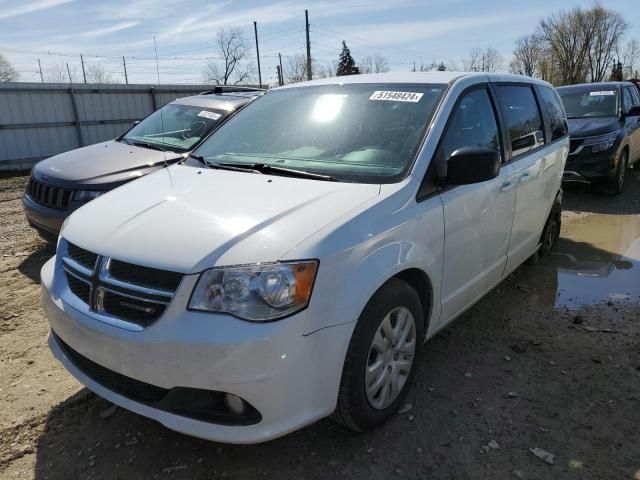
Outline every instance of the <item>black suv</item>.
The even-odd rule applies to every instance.
[[[570,150],[565,169],[563,180],[604,184],[612,189],[615,194],[621,193],[623,188],[626,168],[640,160],[640,96],[638,88],[631,82],[605,82],[566,86],[557,88],[568,116],[570,136]]]

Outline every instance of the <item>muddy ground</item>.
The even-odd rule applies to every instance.
[[[640,174],[632,172],[624,195],[614,198],[577,187],[566,192],[563,235],[554,255],[534,266],[523,266],[464,316],[426,345],[419,360],[420,368],[404,413],[376,431],[356,436],[326,420],[278,440],[255,446],[229,446],[194,439],[171,431],[150,420],[120,409],[108,417],[108,403],[80,386],[51,356],[45,344],[48,330],[40,305],[38,279],[40,266],[54,253],[26,226],[19,198],[27,177],[0,178],[0,478],[75,479],[121,478],[242,479],[392,479],[640,479]],[[531,453],[536,447],[554,455],[552,465]]]

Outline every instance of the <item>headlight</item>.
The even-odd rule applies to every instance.
[[[194,290],[189,305],[189,309],[213,312],[227,313],[246,320],[255,321],[269,321],[289,315],[306,307],[309,302],[318,265],[317,261],[292,262],[233,267],[213,268],[202,273]]]
[[[591,146],[591,150],[595,153],[605,151],[609,149],[613,146],[615,142],[618,134],[614,132],[614,133],[588,138],[583,141],[583,146]]]
[[[74,200],[87,202],[96,198],[105,193],[107,192],[105,191],[76,191],[74,194]]]

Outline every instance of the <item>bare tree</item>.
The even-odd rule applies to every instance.
[[[203,77],[207,83],[214,83],[218,85],[223,85],[245,83],[248,81],[252,73],[252,66],[246,62],[249,53],[249,49],[246,43],[241,29],[237,28],[232,28],[228,29],[222,28],[216,32],[216,44],[217,58],[209,60],[203,72]]]
[[[19,74],[15,69],[4,56],[0,53],[0,82],[10,82],[18,80]]]
[[[388,59],[380,54],[376,54],[372,56],[367,56],[361,59],[359,63],[361,73],[383,73],[389,71]]]
[[[621,39],[628,28],[628,24],[620,13],[603,8],[598,2],[594,7],[588,11],[588,15],[589,25],[592,29],[593,33],[590,37],[590,47],[588,51],[588,62],[591,82],[598,82],[603,81],[612,64]]]
[[[569,11],[563,11],[549,16],[540,22],[538,30],[539,35],[547,52],[548,61],[551,63],[550,67],[556,71],[553,80],[555,84],[569,84],[585,82],[589,68],[589,58],[591,47],[591,38],[595,31],[595,26],[591,15],[578,6]]]
[[[538,36],[534,34],[520,36],[516,41],[516,47],[513,53],[513,58],[510,64],[510,72],[518,74],[532,77],[539,75],[539,68],[543,53],[540,40]]]
[[[640,42],[635,39],[631,39],[626,43],[618,57],[623,65],[624,74],[625,78],[638,78],[638,64],[640,60]]]
[[[306,62],[306,56],[300,53],[298,53],[286,57],[283,67],[284,73],[283,73],[286,83],[295,83],[304,81],[307,79]],[[313,68],[313,61],[312,66]]]
[[[62,61],[57,63],[51,64],[44,66],[43,71],[43,77],[46,82],[55,83],[69,83],[69,77],[66,64]],[[74,82],[79,80],[78,69],[77,65],[69,65],[69,70],[71,74],[71,77]]]
[[[484,49],[474,48],[470,51],[468,57],[462,61],[464,71],[473,71],[494,72],[504,68],[504,58],[494,47],[489,47]]]
[[[88,83],[93,83],[104,84],[115,83],[110,73],[107,72],[102,65],[98,63],[95,65],[91,65],[86,68],[86,77]]]

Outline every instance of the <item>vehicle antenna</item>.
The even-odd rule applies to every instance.
[[[162,135],[162,140],[164,159],[164,167],[167,168],[167,159],[165,145],[165,139],[164,134],[165,130],[164,125],[163,111],[161,105],[160,110],[161,121]],[[156,39],[155,35],[153,36],[154,46],[155,58],[157,78],[157,84],[160,85],[160,77],[159,70],[158,53]]]

